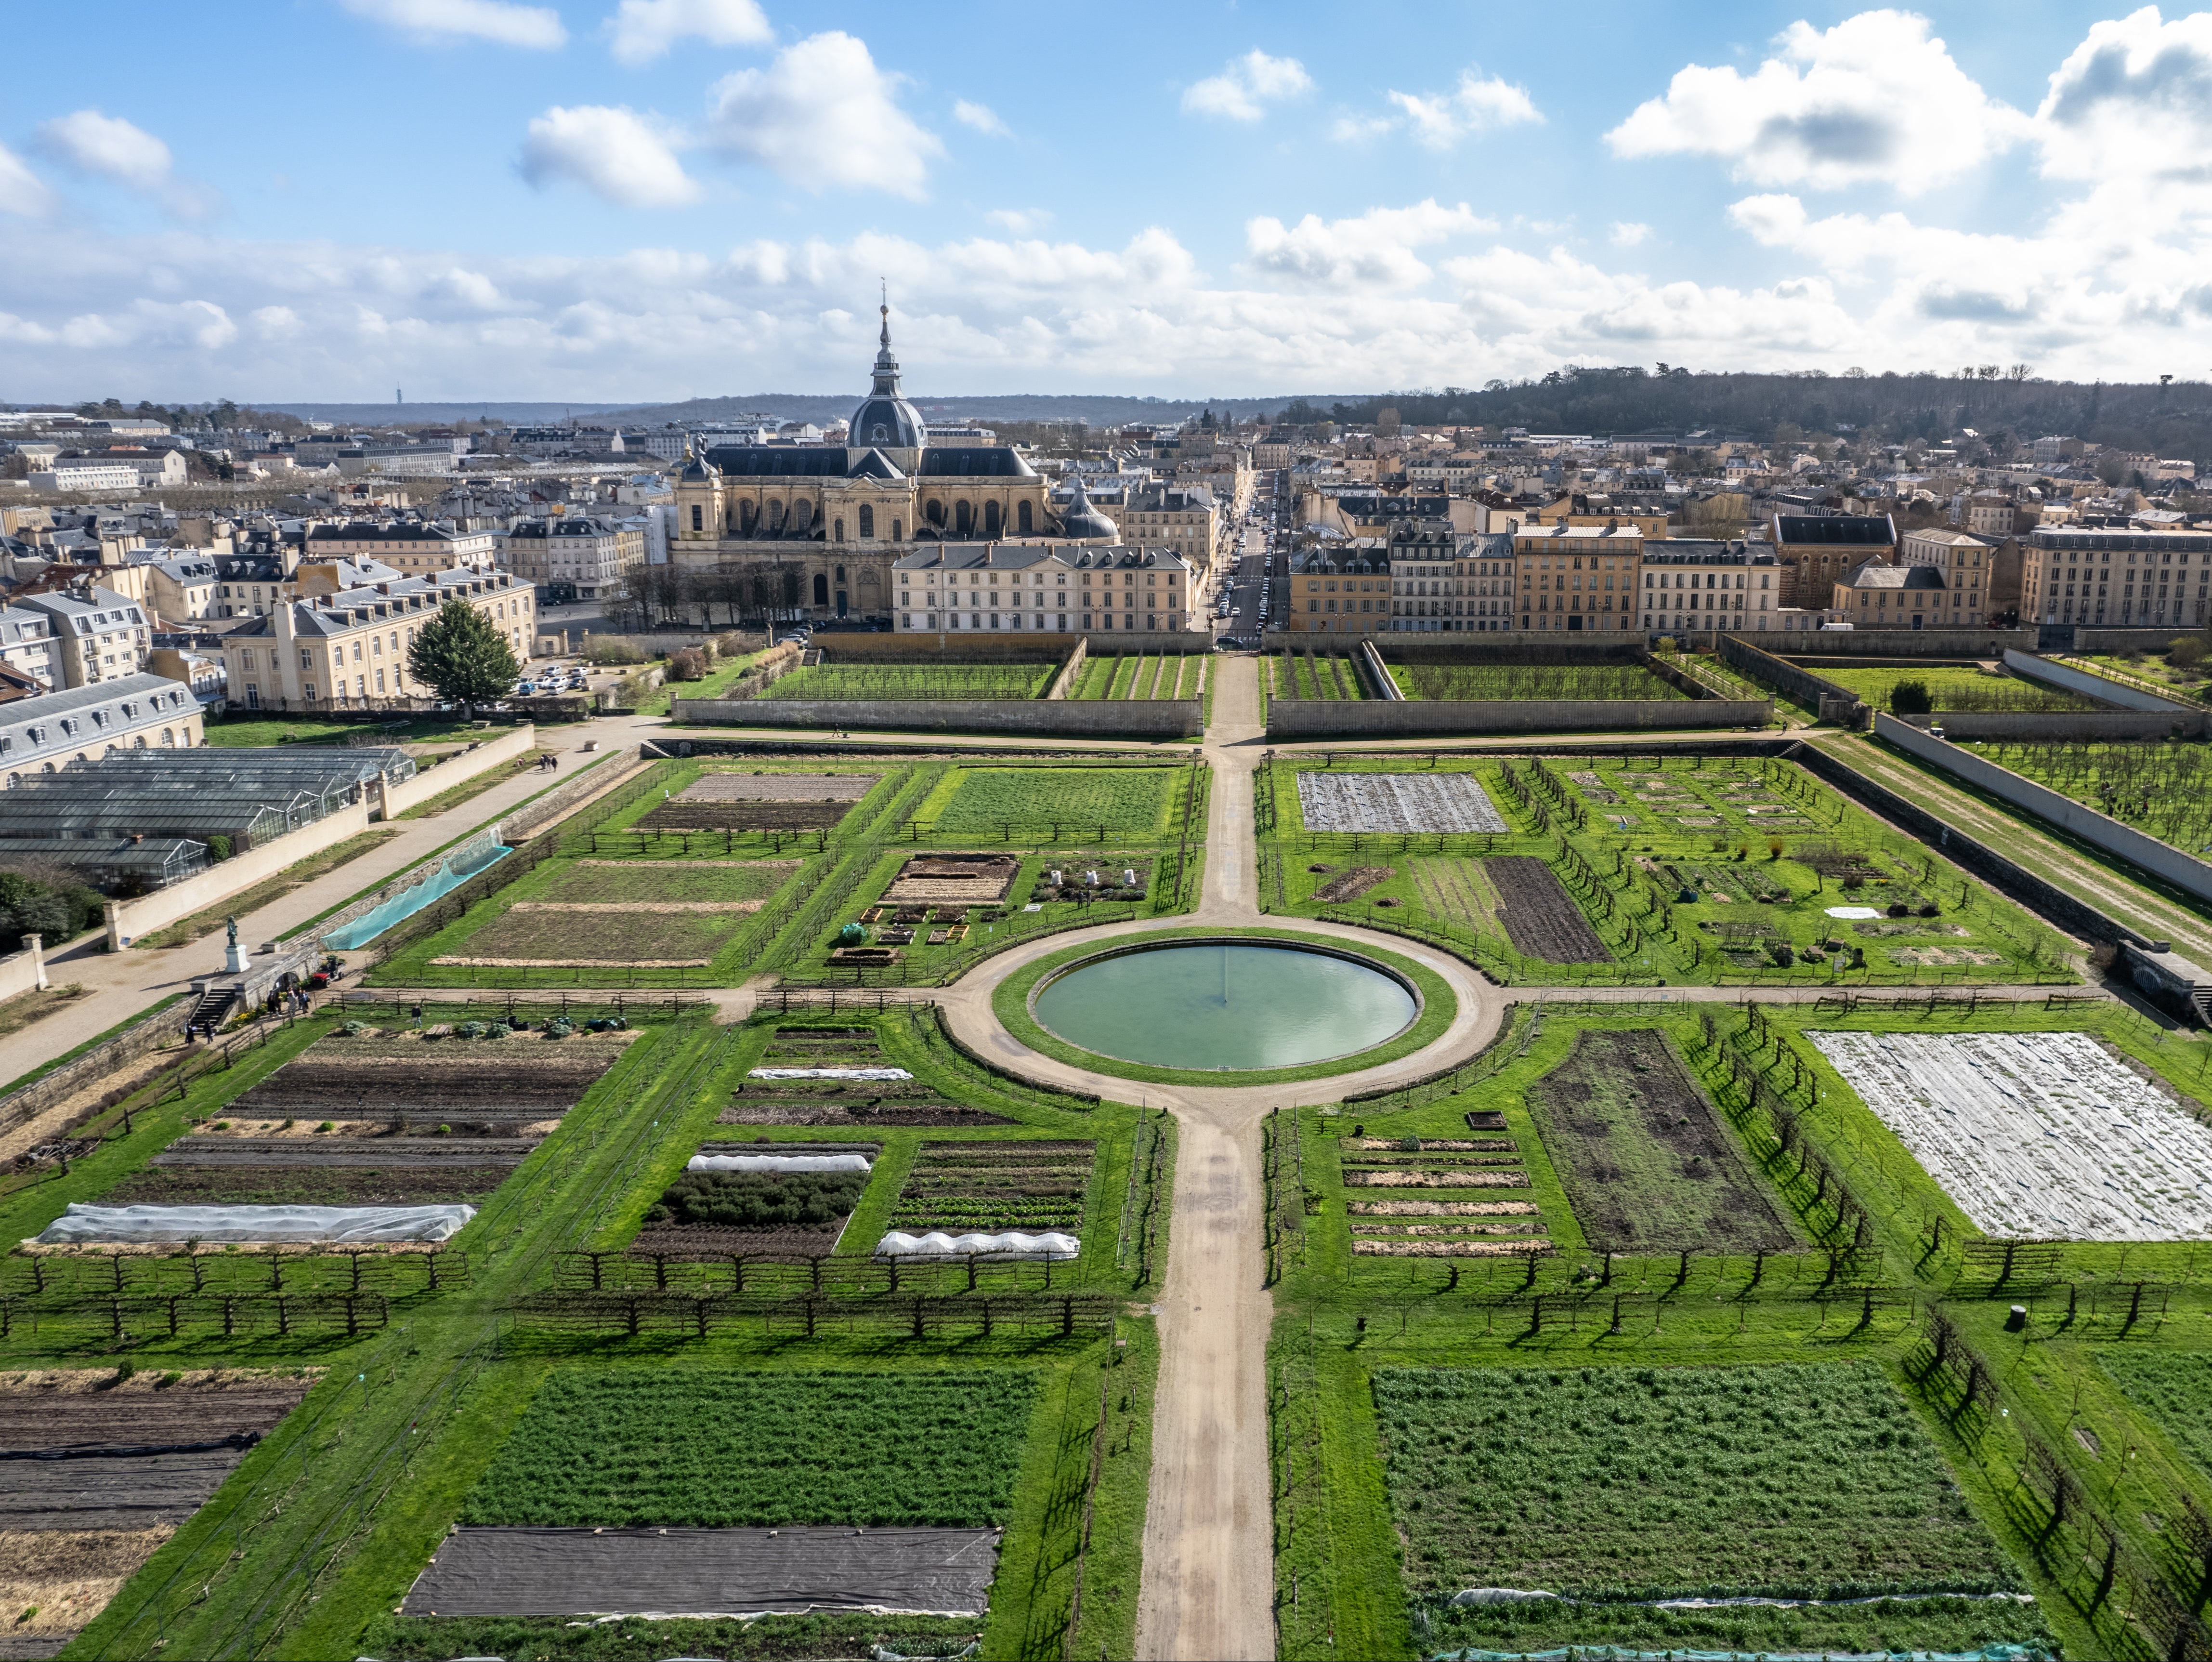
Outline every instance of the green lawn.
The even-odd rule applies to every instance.
[[[1109,836],[1161,836],[1170,830],[1169,813],[1176,805],[1182,770],[1161,767],[1099,767],[1030,768],[959,766],[946,775],[914,816],[938,837],[989,836],[1008,824],[1027,826],[1064,824],[1073,836],[1103,825]]]
[[[1600,664],[1596,665],[1404,664],[1392,662],[1387,667],[1406,698],[1428,700],[1600,700],[1628,699],[1686,700],[1688,696],[1638,664]]]
[[[266,746],[286,743],[392,745],[440,742],[487,737],[487,730],[452,720],[396,718],[389,722],[319,721],[311,717],[289,718],[236,714],[208,719],[204,731],[208,745],[223,746]]]
[[[1894,688],[1900,681],[1918,681],[1929,688],[1934,711],[2042,711],[2084,710],[2097,708],[2090,700],[2001,672],[1987,672],[1970,664],[1928,667],[1812,667],[1810,673],[1853,692],[1868,703],[1886,711],[1892,707]]]
[[[993,701],[1031,699],[1042,696],[1058,669],[1055,665],[824,665],[793,670],[770,685],[760,696],[765,698],[840,701],[910,701],[943,699]]]

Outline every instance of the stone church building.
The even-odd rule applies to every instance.
[[[676,487],[676,525],[669,555],[673,564],[696,571],[740,574],[749,605],[802,612],[811,622],[846,618],[890,623],[894,562],[935,544],[1013,538],[1085,537],[1096,510],[1079,500],[1068,513],[1086,521],[1071,530],[1051,510],[1047,483],[1012,447],[932,446],[918,413],[901,393],[899,365],[891,352],[886,304],[871,392],[853,413],[846,447],[722,446],[689,457]]]

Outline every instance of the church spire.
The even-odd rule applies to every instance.
[[[899,366],[892,353],[888,322],[889,312],[886,283],[880,308],[881,321],[878,353],[874,364],[872,377],[872,393],[876,396],[899,397]]]

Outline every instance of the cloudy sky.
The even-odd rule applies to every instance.
[[[2040,0],[1905,11],[1741,3],[1595,5],[1134,3],[1110,10],[981,0],[948,8],[763,0],[276,0],[263,8],[88,35],[75,7],[15,8],[0,150],[0,399],[97,398],[615,399],[854,388],[872,349],[878,279],[889,281],[909,389],[926,394],[1123,391],[1175,397],[1474,385],[1574,362],[1873,371],[2026,362],[2054,377],[2212,376],[2212,13],[2106,12]]]

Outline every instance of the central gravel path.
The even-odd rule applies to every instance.
[[[1156,1404],[1136,1654],[1144,1659],[1271,1658],[1275,1649],[1266,1355],[1274,1312],[1264,1279],[1261,1120],[1273,1107],[1339,1100],[1346,1093],[1411,1081],[1475,1054],[1497,1033],[1505,996],[1456,959],[1394,938],[1389,950],[1419,961],[1448,982],[1459,1000],[1459,1017],[1441,1039],[1396,1063],[1293,1086],[1212,1089],[1142,1085],[1062,1063],[1030,1050],[1001,1029],[991,1010],[992,994],[1006,977],[1071,943],[1065,934],[993,958],[941,996],[948,1020],[967,1044],[1030,1076],[1124,1100],[1134,1094],[1176,1115],[1179,1139],[1168,1274],[1158,1307],[1164,1356]],[[1218,657],[1214,715],[1203,750],[1213,772],[1203,898],[1195,913],[1101,928],[1097,939],[1197,925],[1249,928],[1273,922],[1259,908],[1253,776],[1265,746],[1255,659]],[[1297,918],[1297,930],[1376,945],[1364,932]]]

